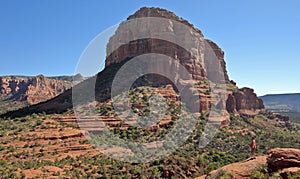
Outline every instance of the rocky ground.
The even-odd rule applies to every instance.
[[[239,162],[227,165],[217,170],[215,170],[206,175],[200,176],[202,177],[198,177],[195,179],[200,179],[217,178],[221,177],[223,175],[231,176],[231,178],[238,179],[246,178],[250,178],[253,174],[255,170],[259,169],[259,167],[261,167],[266,164],[266,156],[257,156],[256,159],[251,160],[249,159]]]
[[[268,155],[262,156],[258,156],[254,159],[249,159],[239,162],[227,165],[217,170],[215,170],[206,175],[201,176],[196,179],[210,179],[224,177],[229,177],[234,179],[251,178],[282,178],[286,179],[291,178],[300,178],[300,149],[284,148],[276,148],[268,151]]]

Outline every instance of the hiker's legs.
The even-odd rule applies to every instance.
[[[250,157],[253,158],[255,158],[255,149],[251,149]]]

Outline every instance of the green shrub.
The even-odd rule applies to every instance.
[[[4,150],[6,148],[4,146],[0,146],[0,151]]]
[[[234,174],[232,171],[228,171],[221,169],[219,170],[214,174],[210,176],[206,177],[209,179],[229,179],[233,178]]]
[[[58,171],[56,172],[55,173],[54,171],[53,176],[60,176],[60,172]]]
[[[1,132],[0,133],[0,137],[3,137],[5,134],[5,132],[3,131]]]
[[[8,163],[4,160],[0,159],[0,166],[6,166],[7,164]]]
[[[9,146],[9,152],[14,152],[15,151],[15,147],[13,146]]]
[[[262,166],[258,166],[251,176],[251,179],[266,179],[270,178],[267,168],[267,166],[265,165],[260,165]]]
[[[289,171],[288,175],[288,178],[291,179],[299,179],[300,177],[300,170],[294,173],[290,173]]]

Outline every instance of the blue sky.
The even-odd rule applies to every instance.
[[[31,75],[44,74],[49,76],[58,75],[70,75],[74,73],[81,54],[91,40],[104,30],[124,20],[142,6],[151,6],[165,8],[186,19],[202,31],[206,38],[210,39],[217,43],[224,51],[230,78],[237,82],[239,87],[248,86],[254,88],[259,95],[274,93],[285,93],[300,92],[299,74],[300,58],[300,1],[296,0],[211,0],[207,1],[201,0],[112,0],[109,1],[95,0],[84,1],[80,0],[0,0],[0,56],[1,60],[0,75]]]

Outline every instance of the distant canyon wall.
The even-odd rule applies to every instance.
[[[40,76],[31,77],[9,76],[0,77],[0,95],[11,100],[20,101],[24,101],[31,105],[50,99],[64,92],[68,89],[70,89],[72,85],[71,81],[67,81],[48,78],[42,75],[38,75]]]

